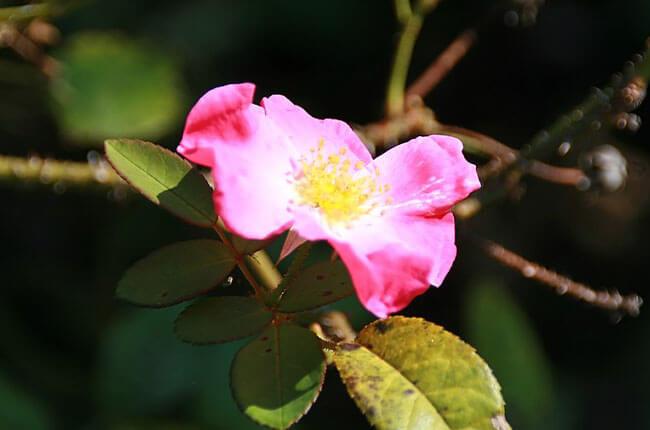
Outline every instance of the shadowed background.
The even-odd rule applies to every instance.
[[[32,155],[82,161],[96,158],[105,137],[147,138],[172,149],[179,141],[185,116],[194,101],[207,90],[226,83],[248,81],[258,84],[257,97],[282,93],[317,117],[335,117],[359,125],[380,119],[397,28],[390,0],[308,2],[290,1],[97,1],[82,2],[54,20],[62,39],[47,51],[61,66],[50,79],[9,49],[0,50],[0,154],[28,157]],[[243,342],[194,348],[173,338],[172,323],[182,305],[162,310],[139,309],[116,301],[113,290],[122,273],[137,259],[166,244],[207,235],[203,230],[188,226],[141,198],[125,191],[74,187],[44,179],[40,185],[0,180],[0,239],[4,250],[0,265],[0,428],[93,428],[132,429],[256,428],[239,413],[230,396],[227,376],[231,357]],[[514,429],[649,428],[650,380],[650,318],[647,311],[614,324],[608,314],[553,292],[502,267],[460,237],[458,260],[442,287],[416,299],[404,312],[442,325],[471,343],[492,367],[503,388],[507,415]],[[650,26],[650,4],[645,0],[548,0],[531,27],[508,27],[500,14],[493,19],[470,52],[426,99],[441,121],[480,131],[516,148],[584,98],[592,86],[602,86],[635,53],[641,51]],[[627,186],[612,194],[584,191],[527,178],[521,200],[502,202],[486,209],[458,228],[496,240],[530,259],[597,288],[615,288],[647,297],[650,226],[648,152],[650,126],[634,134],[619,132],[589,137],[618,147],[628,160]],[[458,33],[484,19],[498,2],[494,0],[444,1],[427,19],[414,53],[410,79],[415,79]],[[331,368],[322,393],[298,428],[363,427],[367,424]],[[359,329],[369,318],[353,299],[341,304]],[[650,123],[649,103],[636,112]],[[238,279],[224,293],[237,294]],[[21,3],[0,2],[0,8]]]

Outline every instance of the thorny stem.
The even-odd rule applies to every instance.
[[[42,184],[59,183],[78,185],[84,185],[91,184],[111,186],[124,185],[125,183],[102,157],[95,162],[60,161],[46,158],[44,159],[34,155],[28,158],[9,156],[0,156],[0,182],[7,181],[21,181],[27,183],[38,183]]]
[[[617,291],[596,291],[587,285],[579,283],[530,261],[494,242],[483,239],[480,243],[483,250],[491,257],[503,264],[518,271],[525,277],[530,278],[554,288],[559,295],[567,294],[595,306],[611,311],[622,312],[631,316],[638,316],[643,302],[641,297],[635,294],[623,296]]]

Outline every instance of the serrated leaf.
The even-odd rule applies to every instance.
[[[268,328],[257,338],[242,348],[233,359],[231,370],[231,386],[234,399],[244,413],[257,423],[277,429],[287,428],[303,416],[311,406],[322,388],[326,367],[324,356],[315,335],[307,329],[292,325],[279,325]]]
[[[246,297],[222,296],[224,297],[212,297],[191,305],[180,314],[175,324],[175,333],[183,341],[196,344],[222,343],[247,337],[260,331],[273,319],[273,313],[267,310],[256,300]]]
[[[131,40],[119,34],[94,32],[77,34],[67,40],[62,48],[54,54],[61,65],[60,72],[54,76],[51,86],[51,92],[56,104],[54,112],[63,133],[79,144],[99,146],[103,140],[111,136],[137,136],[147,139],[158,139],[177,126],[185,106],[186,97],[182,89],[180,74],[174,64],[152,46]]]
[[[419,318],[409,318],[396,316],[374,322],[362,329],[355,344],[342,344],[335,354],[334,361],[350,394],[371,423],[379,429],[422,429],[445,430],[467,429],[480,430],[502,430],[510,428],[504,417],[504,403],[500,393],[500,388],[490,369],[471,347],[441,327]]]
[[[178,243],[162,248],[139,261],[128,270],[118,284],[116,292],[118,297],[137,305],[156,307],[169,306],[197,296],[214,288],[232,271],[236,264],[235,258],[223,243],[213,240],[193,240]]]
[[[339,260],[333,262],[327,261],[310,266],[300,273],[287,288],[276,307],[279,312],[298,312],[313,309],[336,301],[354,293],[354,289],[345,265]]]
[[[154,203],[161,206],[177,216],[191,223],[204,227],[212,227],[216,221],[212,198],[212,191],[204,177],[185,160],[176,154],[152,143],[142,141],[126,139],[110,139],[105,141],[105,151],[107,159],[119,175],[146,197]]]

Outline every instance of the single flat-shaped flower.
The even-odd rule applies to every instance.
[[[327,240],[339,254],[349,271],[359,298],[366,308],[379,317],[401,310],[431,285],[440,286],[456,256],[454,221],[450,208],[480,186],[475,167],[463,158],[461,141],[447,136],[419,137],[392,149],[373,160],[367,149],[347,124],[339,120],[314,118],[282,96],[276,95],[263,99],[260,107],[253,104],[254,84],[244,83],[218,87],[205,94],[190,111],[178,152],[193,162],[211,167],[215,185],[214,200],[216,211],[230,231],[248,239],[265,239],[291,228],[306,241]]]

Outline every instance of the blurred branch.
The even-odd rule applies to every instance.
[[[625,64],[623,73],[615,74],[610,85],[602,89],[595,88],[585,100],[567,114],[561,117],[546,130],[542,130],[533,137],[528,145],[523,148],[515,159],[502,163],[500,167],[490,172],[491,175],[499,173],[506,168],[521,160],[540,159],[548,158],[555,150],[557,145],[572,138],[589,127],[597,129],[610,122],[605,118],[636,109],[644,99],[646,92],[647,82],[650,77],[650,37],[646,42],[645,51],[635,57],[635,62],[630,61]]]
[[[322,328],[326,338],[337,342],[341,341],[348,342],[353,342],[358,334],[356,332],[352,327],[346,314],[340,311],[333,310],[323,312],[319,318],[318,322]]]
[[[643,302],[641,297],[635,294],[624,296],[617,291],[596,291],[587,285],[579,283],[530,261],[494,242],[487,240],[481,240],[481,247],[488,255],[501,263],[520,272],[524,277],[533,279],[554,288],[557,293],[561,295],[567,294],[592,305],[606,310],[620,312],[632,316],[638,316]]]
[[[472,46],[476,40],[477,34],[474,29],[468,29],[456,38],[436,59],[423,73],[414,83],[410,85],[406,92],[406,100],[415,97],[424,98],[453,68],[466,54]]]
[[[7,156],[0,156],[0,182],[16,182],[46,184],[58,183],[76,185],[99,185],[108,186],[125,185],[124,181],[120,178],[103,158],[99,157],[88,162],[61,161],[33,156],[26,158]]]
[[[0,8],[0,23],[5,22],[14,23],[29,20],[36,18],[43,18],[51,16],[55,11],[51,3],[49,2],[45,2],[39,3],[18,6]]]
[[[44,53],[40,47],[33,41],[24,35],[13,26],[0,24],[0,48],[6,47],[10,48],[27,61],[33,64],[44,74],[48,77],[52,78],[58,69],[58,62],[52,57]]]
[[[409,17],[412,15],[412,11],[411,7],[410,0],[394,0],[394,6],[397,19],[399,23],[404,24],[408,21]]]

